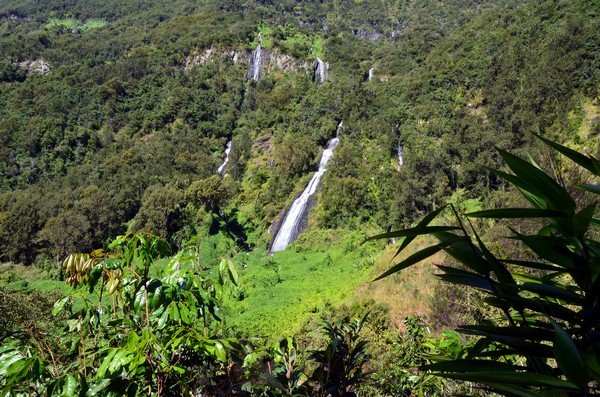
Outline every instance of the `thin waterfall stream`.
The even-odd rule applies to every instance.
[[[299,197],[295,200],[287,213],[281,226],[271,246],[271,251],[274,252],[285,250],[289,243],[295,240],[300,232],[299,227],[300,222],[306,212],[310,198],[316,191],[326,170],[326,165],[333,155],[333,151],[337,146],[339,142],[339,132],[344,122],[340,122],[337,128],[335,137],[329,141],[327,146],[322,155],[317,172],[313,176],[305,189]]]
[[[225,157],[223,162],[219,167],[217,171],[218,174],[223,175],[225,168],[229,160],[229,156],[231,149],[232,142],[233,141],[229,140],[226,145],[225,153]]]
[[[404,164],[403,153],[403,148],[400,142],[398,144],[398,151],[397,149],[398,157],[398,170]]]
[[[318,57],[316,57],[316,60],[317,64],[315,68],[314,77],[314,81],[319,84],[323,84],[326,80],[327,76],[327,64],[326,64]]]

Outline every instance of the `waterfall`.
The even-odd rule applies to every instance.
[[[285,250],[288,244],[296,239],[300,231],[299,224],[307,209],[309,199],[316,191],[326,170],[325,166],[332,156],[335,149],[339,142],[338,134],[344,122],[340,122],[336,131],[336,137],[329,141],[327,146],[322,155],[317,172],[312,177],[308,185],[302,193],[294,202],[287,213],[281,226],[275,238],[271,247],[271,251],[274,252]]]
[[[402,146],[400,142],[398,142],[398,171],[403,164],[403,150]]]
[[[314,81],[320,84],[324,83],[326,79],[327,75],[327,66],[318,56],[316,59],[317,63],[314,74]]]
[[[232,142],[230,139],[227,143],[225,151],[225,157],[223,162],[220,166],[217,171],[217,173],[223,175],[224,171],[225,168],[229,160],[229,156],[231,149]]]
[[[259,81],[260,79],[261,56],[261,48],[259,43],[256,48],[252,53],[249,70],[247,76],[247,80],[252,80]]]
[[[368,81],[371,81],[373,77],[374,69],[374,67],[371,67],[368,72]]]
[[[403,156],[403,149],[400,138],[401,132],[400,128],[400,124],[398,122],[395,127],[396,137],[397,135],[398,141],[397,153],[398,161],[398,170],[399,172],[400,168],[404,163]]]

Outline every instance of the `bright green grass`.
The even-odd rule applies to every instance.
[[[252,46],[254,47],[259,44],[261,45],[262,48],[273,48],[273,41],[272,36],[274,29],[265,22],[261,22],[258,26],[258,30],[261,36],[262,41],[260,44],[257,38],[253,41]]]
[[[372,269],[374,256],[379,254],[380,249],[369,244],[361,245],[365,237],[362,232],[313,230],[305,233],[286,250],[272,255],[264,249],[246,253],[235,247],[233,242],[224,235],[205,236],[199,240],[198,253],[204,272],[213,274],[221,258],[232,255],[239,278],[239,288],[226,297],[224,303],[228,314],[225,319],[225,328],[235,335],[264,338],[268,340],[296,334],[314,317],[319,317],[327,307],[336,307],[351,300],[356,289],[373,278]],[[92,304],[98,304],[98,294],[89,294],[85,288],[74,290],[63,281],[43,279],[42,270],[32,274],[24,273],[33,269],[24,267],[21,269],[6,269],[14,272],[9,281],[8,272],[0,278],[0,285],[8,285],[10,289],[25,291],[29,290],[52,291],[74,297],[74,309],[82,307],[85,299]],[[150,272],[152,276],[160,276],[169,259],[162,259],[155,262]],[[109,296],[105,295],[103,300],[108,303]]]
[[[104,27],[108,25],[108,22],[102,19],[91,19],[87,20],[85,25],[83,25],[83,30],[85,31]]]
[[[311,317],[319,314],[327,307],[335,307],[350,298],[358,287],[372,279],[369,253],[364,249],[348,249],[342,243],[326,249],[319,249],[308,252],[295,252],[293,245],[286,250],[272,255],[264,251],[238,255],[235,260],[240,278],[240,288],[236,295],[226,302],[229,312],[226,326],[236,334],[247,336],[274,338],[295,334],[308,322]]]
[[[94,29],[100,28],[105,26],[109,23],[102,19],[90,19],[84,24],[80,21],[74,18],[65,18],[61,19],[55,18],[50,18],[48,23],[46,24],[46,28],[51,28],[57,26],[62,26],[68,29],[76,29],[81,32],[85,32]]]
[[[300,48],[302,52],[305,52],[309,59],[316,59],[316,57],[322,58],[324,53],[324,39],[319,36],[311,36],[301,33],[297,33],[287,37],[281,42],[281,46],[285,48],[294,50],[294,48],[297,52]]]

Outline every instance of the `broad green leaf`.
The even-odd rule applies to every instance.
[[[416,228],[421,228],[425,227],[443,211],[447,206],[446,204],[438,209],[424,216],[422,220],[417,224]],[[394,258],[400,254],[417,236],[407,236],[403,241],[399,248],[394,256]]]
[[[179,311],[180,316],[182,324],[188,325],[190,324],[189,311],[189,309],[185,303],[179,302],[177,304]]]
[[[172,304],[170,305],[169,305],[168,309],[171,319],[176,322],[179,323],[181,322],[181,319],[178,306],[176,305],[178,304]]]
[[[510,396],[527,397],[548,397],[548,394],[535,392],[531,389],[526,388],[513,385],[509,385],[497,383],[489,382],[486,384],[491,387],[493,391],[502,393]]]
[[[505,180],[515,187],[535,208],[540,209],[547,209],[551,208],[549,204],[541,195],[534,193],[530,191],[530,187],[519,178],[513,175],[492,168],[484,167],[485,169],[494,174]]]
[[[482,371],[470,373],[443,373],[443,377],[487,384],[499,384],[526,386],[530,386],[545,387],[569,391],[579,391],[578,387],[570,382],[561,380],[551,376],[522,372],[494,371]]]
[[[526,208],[500,208],[502,209],[486,210],[468,213],[464,215],[471,217],[484,218],[493,218],[497,219],[504,218],[545,218],[566,217],[570,215],[562,211],[548,209]]]
[[[464,239],[454,242],[445,248],[444,251],[449,255],[472,270],[482,275],[488,275],[492,270],[490,265],[483,257],[481,250],[474,246],[469,239],[465,237]],[[449,238],[453,238],[451,234],[438,233],[435,236],[442,241],[444,241]]]
[[[164,299],[164,295],[162,286],[157,288],[156,288],[149,298],[150,300],[150,307],[155,310],[163,303]]]
[[[503,299],[513,304],[515,308],[526,308],[534,311],[540,314],[559,318],[567,322],[576,323],[579,321],[580,315],[574,311],[565,306],[551,302],[534,299],[525,298],[518,296],[504,296]]]
[[[164,329],[167,324],[167,323],[169,320],[169,312],[168,307],[163,313],[158,320],[158,326],[157,324],[158,329]]]
[[[589,373],[582,357],[576,345],[573,340],[561,326],[552,319],[550,320],[555,330],[554,349],[557,363],[559,367],[568,380],[573,383],[584,389],[589,381]]]
[[[590,372],[590,373],[594,378],[596,382],[600,382],[600,346],[595,347],[591,347],[584,353],[583,357],[585,361],[586,365]]]
[[[552,178],[535,166],[516,156],[499,148],[496,148],[514,174],[524,183],[527,190],[530,193],[543,198],[549,206],[546,208],[569,212],[574,212],[576,208],[576,204],[569,194]]]
[[[15,350],[10,350],[6,353],[2,354],[0,357],[0,376],[9,376],[11,375],[8,371],[12,364],[20,360],[24,360],[23,356],[18,350],[14,349]]]
[[[44,373],[46,369],[46,365],[45,364],[40,358],[36,357],[32,357],[30,360],[30,374],[32,379],[35,380],[39,379]]]
[[[538,358],[553,358],[553,352],[552,347],[544,343],[538,343],[534,342],[526,341],[516,338],[503,338],[502,340],[498,339],[498,343],[501,343],[506,346],[513,349],[519,356],[532,356]]]
[[[534,269],[553,271],[557,272],[561,272],[561,273],[565,271],[565,269],[554,265],[540,262],[525,261],[506,259],[501,261],[502,262],[527,268]]]
[[[110,385],[111,381],[111,379],[103,379],[99,381],[91,383],[85,395],[89,397],[92,397],[97,395],[97,394],[105,389]]]
[[[104,264],[107,270],[114,270],[118,269],[122,267],[122,260],[118,258],[107,258],[104,260]]]
[[[449,361],[435,363],[424,366],[425,369],[433,371],[450,372],[471,372],[494,371],[513,371],[512,366],[506,363],[487,360],[453,360]]]
[[[228,266],[229,276],[231,280],[235,286],[238,286],[238,275],[235,269],[233,262],[230,259],[228,262]]]
[[[27,377],[29,364],[27,359],[21,359],[14,362],[6,369],[6,373],[5,375],[7,379],[7,384],[12,384],[17,383],[23,379]]]
[[[456,236],[456,239],[452,240],[448,240],[433,246],[428,247],[422,250],[421,250],[407,258],[403,261],[395,265],[390,269],[372,281],[379,280],[417,263],[435,254],[443,249],[444,247],[462,239],[465,237]]]
[[[218,341],[216,341],[214,345],[215,348],[214,353],[217,359],[222,362],[226,362],[227,360],[227,354],[225,349],[222,343]]]
[[[494,291],[494,286],[491,280],[482,276],[481,275],[463,270],[445,266],[437,266],[440,270],[444,271],[444,274],[438,275],[439,278],[449,283],[464,285],[490,291]]]
[[[128,357],[128,352],[122,349],[116,349],[116,353],[110,362],[108,368],[108,372],[112,374],[116,371],[121,369],[128,362],[127,355]]]
[[[373,240],[394,238],[407,237],[415,237],[423,235],[429,235],[440,232],[449,231],[460,230],[460,227],[450,226],[430,226],[426,227],[418,227],[384,233],[367,238],[365,242]]]
[[[209,311],[217,321],[222,321],[222,319],[221,310],[219,306],[213,303],[208,307]]]
[[[72,397],[76,395],[77,383],[77,381],[73,375],[69,374],[66,378],[64,386],[61,395],[60,393],[60,397]]]
[[[521,241],[526,245],[541,258],[566,269],[573,269],[580,258],[579,258],[569,249],[564,241],[556,237],[550,236],[528,236],[519,233],[513,229],[511,229],[515,235],[514,239]]]
[[[524,290],[538,294],[541,297],[548,297],[557,299],[565,301],[571,304],[582,305],[585,299],[574,292],[552,285],[533,283],[528,282],[521,285],[520,288]]]
[[[54,305],[52,313],[52,316],[55,316],[61,312],[65,305],[71,298],[67,296],[57,301]]]
[[[573,218],[573,230],[574,234],[579,240],[583,240],[588,230],[596,209],[596,203],[593,204],[578,212]]]
[[[473,231],[477,240],[479,248],[483,254],[487,262],[499,281],[499,287],[504,293],[508,293],[508,289],[516,284],[510,272],[506,268],[489,250],[480,238],[476,231]]]
[[[480,325],[466,325],[458,327],[461,332],[467,334],[471,334],[494,337],[494,336],[505,337],[520,338],[524,340],[545,340],[549,341],[554,339],[554,333],[551,329],[547,329],[538,327],[504,326],[504,327]]]
[[[137,313],[138,312],[145,309],[146,299],[146,294],[147,292],[143,286],[136,292],[134,300],[134,309]]]
[[[535,134],[537,138],[541,140],[546,144],[550,146],[570,159],[581,166],[585,168],[596,175],[600,175],[600,161],[592,156],[586,156],[574,150],[547,139],[537,134]]]
[[[592,184],[583,184],[578,186],[581,190],[583,190],[596,194],[600,194],[600,185]]]

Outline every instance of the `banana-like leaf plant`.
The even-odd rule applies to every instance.
[[[448,378],[478,383],[496,393],[514,396],[545,396],[550,395],[583,396],[600,394],[600,243],[597,239],[599,221],[596,217],[596,202],[581,209],[563,186],[537,166],[503,150],[498,150],[511,172],[488,169],[518,190],[530,204],[531,208],[504,208],[474,212],[461,215],[452,207],[457,220],[457,226],[429,226],[442,209],[428,215],[413,228],[377,235],[368,239],[404,238],[397,255],[419,235],[435,236],[440,242],[417,252],[394,266],[378,278],[386,277],[443,251],[463,266],[438,266],[442,272],[439,278],[450,283],[478,289],[484,294],[486,303],[503,314],[493,324],[461,326],[460,331],[480,338],[466,359],[437,362],[427,367],[432,373]],[[543,223],[536,233],[524,234],[512,228],[512,236],[530,255],[528,260],[510,259],[491,251],[472,225],[469,218],[516,219],[534,219]],[[595,177],[600,177],[600,160],[539,137],[545,143],[591,173]],[[600,185],[584,184],[577,187],[593,194],[600,194]]]

